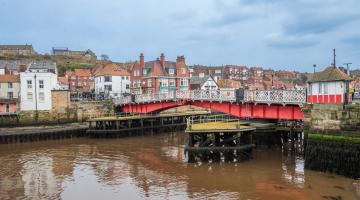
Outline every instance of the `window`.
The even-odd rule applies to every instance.
[[[45,100],[45,96],[44,92],[39,92],[39,102],[44,102]]]
[[[8,82],[8,88],[13,88],[13,83],[12,82]]]
[[[169,84],[171,86],[175,86],[175,80],[174,79],[170,79]]]
[[[33,100],[33,96],[32,92],[28,92],[27,95],[27,100],[32,101]]]
[[[110,76],[106,76],[104,77],[105,81],[103,82],[112,82],[112,77]]]
[[[126,76],[126,80],[129,80],[129,78],[130,77]]]
[[[169,69],[169,74],[172,75],[175,73],[175,70],[172,68]]]
[[[8,104],[6,104],[6,111],[7,113],[10,112],[10,105]]]
[[[139,81],[141,80],[137,81],[137,87],[139,87],[140,89],[141,85],[141,81]]]
[[[134,76],[139,76],[139,71],[140,73],[139,69],[134,69]]]
[[[122,75],[121,79],[124,80],[124,77]]]
[[[217,74],[221,74],[221,70],[215,70],[216,75]]]
[[[160,79],[160,83],[159,81],[160,86],[164,87],[168,87],[168,79]]]
[[[199,77],[202,78],[206,75],[203,73],[199,73]]]
[[[322,85],[324,84],[320,83],[319,84],[319,94],[322,94],[323,90],[322,89]]]
[[[8,92],[7,95],[7,97],[11,99],[12,97],[13,99],[13,92]]]
[[[105,91],[112,91],[112,85],[105,85],[104,87]]]
[[[32,88],[32,80],[27,80],[27,88],[30,89]]]
[[[148,87],[152,87],[152,79],[148,79]]]
[[[180,84],[182,86],[188,86],[188,80],[186,79],[181,79]]]
[[[143,69],[143,75],[147,75],[147,69]]]
[[[129,84],[126,84],[126,89],[129,89]]]
[[[42,89],[44,88],[44,81],[43,80],[39,80],[39,88]]]
[[[182,74],[186,74],[186,68],[181,68]]]
[[[133,88],[136,88],[136,81],[131,82],[134,84],[132,84]]]
[[[324,83],[324,94],[328,94],[328,83]]]
[[[75,82],[72,82],[72,85],[75,86]]]

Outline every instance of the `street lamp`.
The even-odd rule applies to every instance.
[[[37,77],[35,73],[34,77],[34,81],[35,93],[35,107],[36,111],[35,116],[35,120],[38,121],[38,112],[37,97],[37,86],[36,81],[37,83],[36,79]]]
[[[313,64],[314,72],[315,74],[316,70],[315,72],[316,66],[316,64]]]

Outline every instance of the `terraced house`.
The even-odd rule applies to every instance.
[[[0,75],[0,115],[6,115],[17,114],[19,111],[19,102],[20,82],[19,75],[11,75],[8,74],[4,75]]]
[[[155,60],[146,62],[144,60],[144,56],[145,55],[141,54],[138,62],[135,63],[131,71],[131,92],[136,94],[153,93],[170,93],[174,91],[189,91],[190,72],[188,67],[185,62],[185,56],[177,56],[176,62],[170,61],[166,61],[163,53],[161,56]]]

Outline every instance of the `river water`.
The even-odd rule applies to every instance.
[[[341,199],[356,199],[355,180],[308,170],[304,170],[304,161],[300,154],[289,151],[285,148],[281,149],[258,149],[253,152],[253,159],[240,163],[187,163],[183,150],[186,139],[185,133],[175,133],[171,134],[160,134],[153,136],[132,137],[119,139],[95,139],[83,138],[22,144],[0,145],[0,199],[97,199],[204,199],[275,199],[280,200],[323,199],[330,199],[334,197],[341,197]]]

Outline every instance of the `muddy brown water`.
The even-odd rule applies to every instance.
[[[304,170],[304,159],[299,152],[289,151],[285,146],[281,149],[256,149],[253,153],[253,159],[240,163],[187,163],[185,154],[183,150],[186,138],[185,133],[175,133],[117,139],[95,139],[83,138],[22,144],[0,145],[0,199],[144,199],[246,199],[250,200],[265,199],[291,200],[314,199],[329,199],[339,197],[346,200],[359,199],[356,195],[355,185],[358,184],[355,180],[319,172]]]

